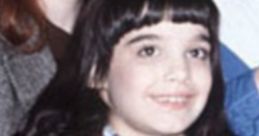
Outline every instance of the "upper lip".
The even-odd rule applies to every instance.
[[[151,93],[150,96],[153,97],[171,97],[169,96],[174,97],[178,97],[176,96],[181,97],[191,97],[195,95],[195,93],[191,91],[179,91],[175,92],[169,92],[155,93]]]

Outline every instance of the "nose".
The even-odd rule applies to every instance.
[[[170,61],[170,62],[166,67],[166,71],[164,76],[167,81],[171,81],[186,82],[188,80],[190,71],[189,67],[188,62],[183,59],[177,59],[179,60],[174,60]]]

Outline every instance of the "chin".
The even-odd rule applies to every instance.
[[[183,134],[185,132],[190,125],[184,124],[179,125],[178,123],[178,125],[176,124],[171,125],[161,124],[161,125],[154,127],[156,128],[155,130],[157,134],[158,136],[158,134],[161,135],[168,135]]]

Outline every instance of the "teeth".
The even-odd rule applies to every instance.
[[[183,103],[187,101],[187,98],[186,97],[178,96],[162,96],[164,97],[159,97],[153,98],[157,101],[163,103]]]

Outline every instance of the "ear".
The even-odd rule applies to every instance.
[[[108,104],[106,105],[110,107],[110,101],[109,92],[109,88],[107,79],[106,79],[102,81],[103,82],[98,85],[102,88],[98,89],[100,90],[99,94],[104,103]]]
[[[109,106],[110,104],[109,95],[108,90],[109,92],[108,81],[107,77],[106,77],[102,79],[98,79],[96,76],[96,65],[93,65],[91,68],[89,75],[88,81],[86,82],[87,86],[94,89],[94,90],[98,90],[99,92],[99,94],[102,100]]]

